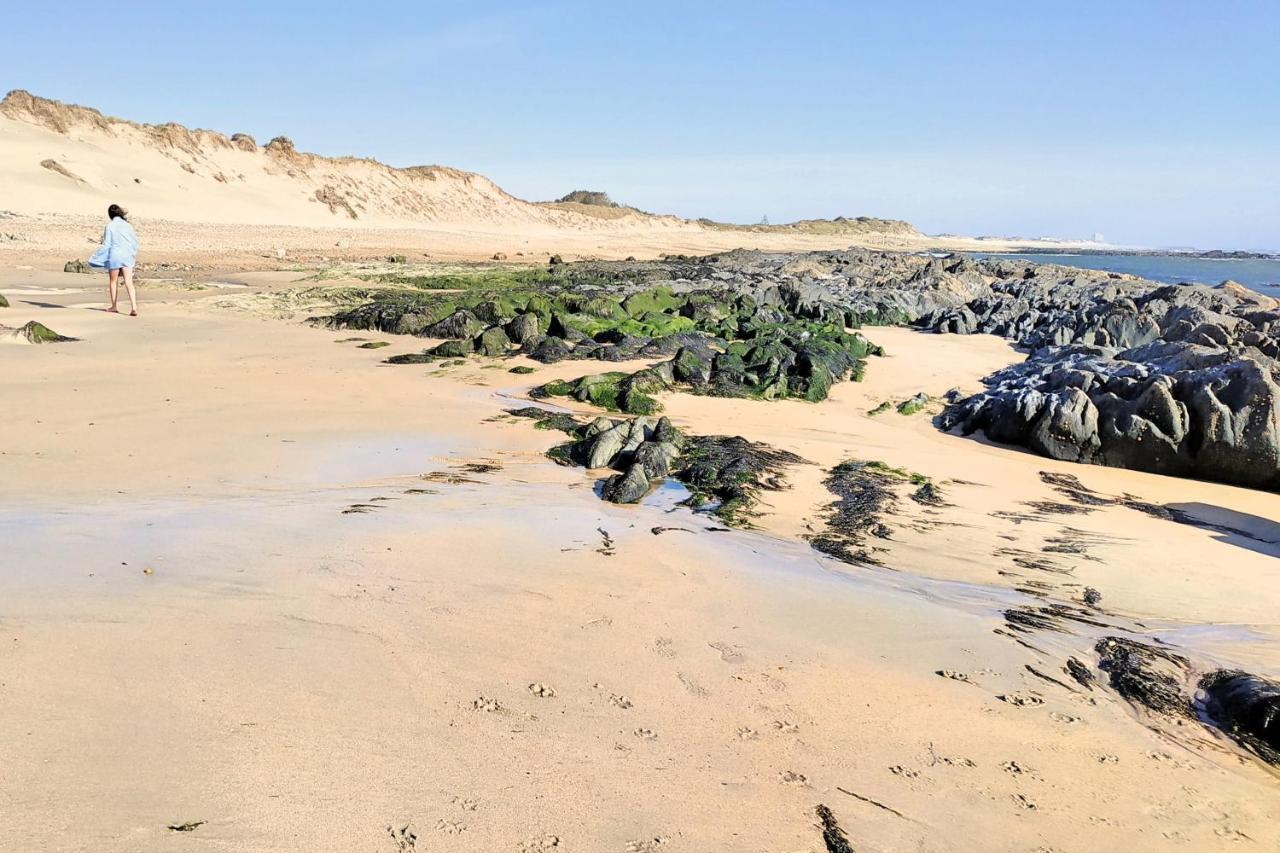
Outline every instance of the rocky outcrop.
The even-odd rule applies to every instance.
[[[690,493],[684,504],[705,510],[731,524],[749,525],[756,514],[754,508],[762,491],[776,491],[786,487],[783,471],[788,466],[805,462],[797,455],[735,436],[690,436],[681,434],[667,418],[640,417],[616,420],[601,416],[584,425],[571,415],[530,407],[508,410],[511,415],[532,419],[539,428],[560,430],[569,434],[571,440],[550,450],[548,455],[561,464],[578,465],[591,470],[613,471],[601,484],[601,498],[619,504],[636,504],[669,477],[685,485]]]
[[[1046,456],[1069,461],[1110,465],[1179,476],[1188,476],[1280,491],[1280,384],[1275,362],[1256,352],[1242,352],[1184,342],[1157,342],[1121,351],[1078,344],[1040,349],[1025,361],[987,378],[987,390],[950,406],[940,419],[941,426],[971,433],[981,429],[991,440],[1022,445]]]
[[[530,287],[497,289],[438,313],[399,293],[339,317],[353,327],[448,336],[472,341],[497,324],[520,352],[537,361],[662,359],[650,369],[597,386],[591,376],[563,385],[563,393],[635,415],[656,412],[654,393],[672,389],[711,395],[823,400],[835,382],[860,378],[864,359],[880,350],[849,328],[880,324],[907,324],[938,333],[989,333],[1010,338],[1029,353],[1028,361],[987,378],[987,389],[967,398],[949,395],[939,425],[1017,445],[1060,459],[1204,478],[1268,489],[1280,489],[1280,432],[1277,391],[1280,386],[1280,303],[1234,284],[1161,286],[1132,276],[1011,260],[938,257],[854,249],[786,255],[741,250],[701,258],[669,257],[659,261],[561,263],[523,279]],[[904,414],[931,405],[921,396],[903,404]]]

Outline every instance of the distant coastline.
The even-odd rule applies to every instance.
[[[982,253],[993,255],[1064,255],[1158,257],[1191,258],[1209,260],[1280,260],[1280,253],[1274,253],[1216,249],[1199,251],[1195,250],[1105,248],[1078,248],[1069,251],[1047,247],[1033,247],[1007,251],[994,251]]]

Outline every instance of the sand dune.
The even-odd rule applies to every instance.
[[[283,253],[291,259],[356,258],[392,253],[480,259],[498,253],[540,261],[553,252],[570,257],[651,257],[666,253],[706,253],[742,247],[776,250],[843,248],[852,245],[902,249],[1000,250],[1028,243],[924,236],[906,222],[861,217],[814,220],[775,226],[738,226],[580,204],[539,204],[515,198],[484,176],[444,166],[393,167],[361,157],[326,157],[299,151],[285,136],[261,142],[241,134],[187,128],[177,124],[149,125],[106,116],[91,108],[65,104],[17,90],[0,102],[0,256],[78,257],[99,228],[107,203],[122,203],[142,228],[146,261],[216,261],[222,267],[263,267]]]

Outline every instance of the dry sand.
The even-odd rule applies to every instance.
[[[578,361],[511,376],[508,363],[473,359],[465,367],[383,366],[386,355],[420,349],[423,341],[368,334],[393,346],[366,351],[342,334],[266,315],[290,276],[240,275],[241,289],[147,285],[139,319],[105,315],[98,278],[7,266],[0,274],[0,323],[39,320],[80,343],[5,348],[0,425],[0,539],[7,544],[0,582],[0,850],[155,850],[824,851],[813,807],[829,805],[858,850],[1141,851],[1277,848],[1276,777],[1205,728],[1170,739],[1107,691],[1067,692],[1027,674],[1041,657],[997,633],[1001,608],[1031,599],[1014,588],[1039,579],[1065,600],[1086,584],[1100,588],[1110,618],[1141,623],[1185,646],[1275,675],[1276,546],[1150,518],[1120,506],[1081,515],[1036,517],[1021,501],[1054,499],[1038,471],[1070,471],[1097,491],[1183,504],[1276,540],[1277,495],[1110,469],[1073,466],[933,431],[925,415],[866,414],[878,401],[963,386],[1017,357],[1002,340],[870,330],[890,354],[819,406],[666,396],[666,409],[688,429],[737,433],[793,450],[816,464],[791,470],[792,490],[771,496],[758,531],[708,531],[711,520],[674,507],[667,492],[633,509],[599,502],[590,475],[545,460],[554,435],[500,415],[533,384],[593,369]],[[878,567],[855,567],[822,558],[796,538],[822,522],[821,470],[852,456],[904,466],[936,479],[952,505],[928,512],[905,501]],[[1000,548],[1032,551],[1067,525],[1089,540],[1089,554],[1029,579]],[[1089,646],[1087,637],[1037,637],[1049,650]],[[1002,701],[1032,694],[1040,705]]]

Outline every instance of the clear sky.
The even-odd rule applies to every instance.
[[[124,118],[250,132],[261,142],[281,133],[315,153],[370,155],[395,165],[436,163],[480,171],[520,197],[545,200],[577,188],[599,189],[646,210],[735,221],[866,215],[907,219],[927,232],[1107,238],[1125,244],[1280,249],[1280,0],[1196,2],[826,2],[400,2],[165,2],[11,3],[4,13],[0,85],[94,107]]]

